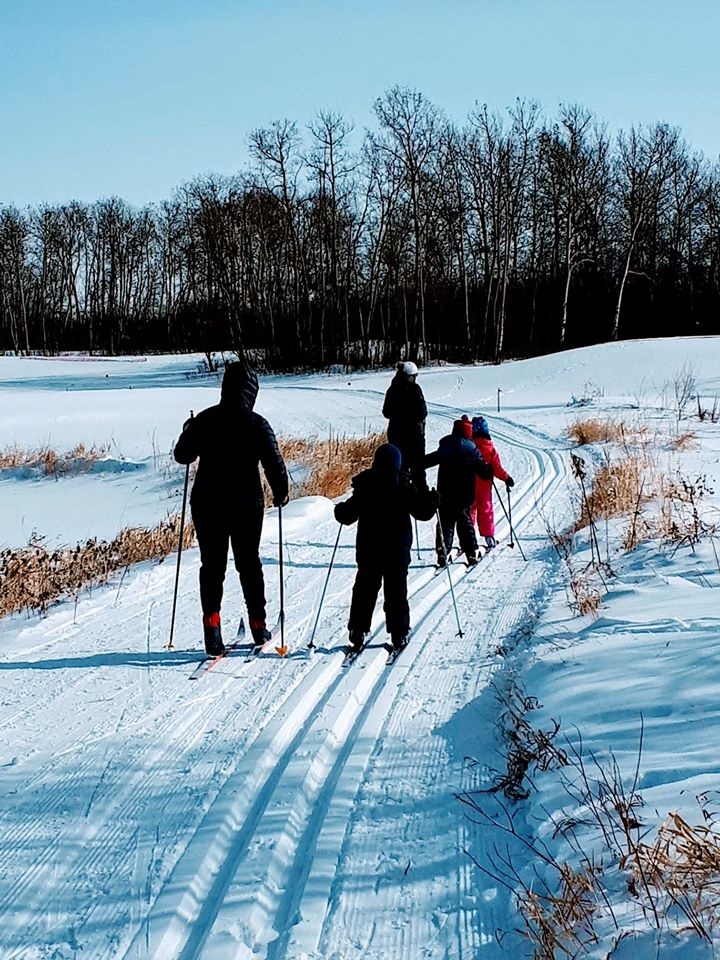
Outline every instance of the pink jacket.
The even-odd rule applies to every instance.
[[[492,500],[493,486],[493,481],[476,477],[475,500],[473,507],[473,521],[477,517],[479,531],[482,536],[495,536],[495,530],[493,504]],[[509,475],[502,465],[492,440],[479,437],[475,437],[473,440],[486,462],[493,467],[494,477],[503,482],[508,479]]]

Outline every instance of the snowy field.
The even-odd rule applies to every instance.
[[[523,843],[472,812],[456,795],[489,785],[507,750],[496,726],[499,693],[514,677],[539,704],[528,720],[546,730],[554,719],[598,757],[612,753],[632,783],[644,734],[637,781],[649,834],[672,810],[697,823],[699,798],[720,797],[718,604],[712,590],[720,585],[713,541],[666,551],[653,541],[612,559],[613,572],[598,618],[574,617],[567,606],[562,564],[548,542],[547,521],[560,530],[575,514],[566,424],[579,415],[641,419],[664,435],[692,429],[696,443],[680,453],[658,443],[658,457],[669,470],[707,478],[711,510],[720,497],[720,426],[676,418],[673,379],[690,364],[705,407],[720,395],[720,340],[696,339],[619,343],[491,367],[444,366],[420,371],[428,408],[428,450],[460,414],[485,413],[503,461],[514,478],[513,521],[527,560],[509,546],[508,525],[496,502],[500,546],[472,571],[457,563],[450,570],[463,634],[459,637],[446,574],[434,575],[433,524],[421,524],[409,579],[413,630],[409,647],[392,667],[386,667],[385,631],[379,604],[369,648],[348,668],[341,667],[354,565],[354,529],[344,529],[311,656],[305,650],[337,532],[329,500],[293,500],[284,512],[287,658],[234,654],[190,683],[202,653],[197,550],[187,551],[181,566],[175,651],[166,651],[176,559],[145,565],[41,616],[7,618],[0,626],[0,956],[5,960],[192,960],[417,960],[530,958],[533,947],[513,931],[522,927],[507,885],[492,878],[499,849],[526,884],[552,878]],[[33,532],[53,546],[113,535],[124,525],[154,523],[178,508],[183,476],[167,456],[187,415],[217,401],[219,381],[198,375],[198,358],[178,357],[126,360],[0,358],[0,449],[101,447],[106,451],[90,472],[51,479],[16,471],[0,472],[0,547],[24,545]],[[262,378],[257,407],[279,434],[323,437],[385,429],[380,406],[391,375],[387,373]],[[591,958],[714,957],[712,943],[664,924],[659,935],[641,909],[627,905],[598,912],[599,942],[587,949]],[[570,804],[559,770],[535,774],[529,797],[512,804],[520,836],[575,864],[582,855],[556,826]],[[267,511],[262,547],[271,621],[278,604],[277,510]],[[245,612],[236,576],[229,568],[223,612],[226,640]],[[603,855],[596,829],[577,830],[583,853]],[[588,462],[600,463],[600,449],[582,448]]]

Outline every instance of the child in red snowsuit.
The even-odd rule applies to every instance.
[[[475,500],[471,509],[471,517],[473,525],[477,524],[480,535],[484,537],[489,550],[496,546],[494,516],[492,496],[493,492],[493,479],[485,479],[476,476]],[[514,486],[514,480],[503,467],[499,456],[491,439],[487,422],[483,416],[477,416],[472,419],[472,434],[473,440],[486,463],[492,467],[494,476],[505,483],[508,488]]]

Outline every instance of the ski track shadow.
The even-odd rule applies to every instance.
[[[34,661],[12,661],[0,662],[0,670],[33,670],[82,669],[105,666],[127,666],[144,668],[171,667],[199,662],[205,658],[204,651],[199,647],[194,650],[160,651],[143,652],[121,651],[109,653],[101,653],[73,658],[69,657]]]

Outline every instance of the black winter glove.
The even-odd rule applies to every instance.
[[[334,510],[335,519],[341,524],[348,525],[353,522],[348,515],[348,501],[336,504]]]
[[[508,476],[508,477],[505,482],[507,488],[511,488],[514,487],[514,483],[515,483],[512,477]]]
[[[284,498],[274,497],[273,502],[273,507],[283,507],[287,505],[289,501],[289,495],[285,493]]]
[[[480,473],[481,478],[487,480],[492,480],[494,477],[494,473],[493,469],[491,465],[487,463],[483,463]]]

